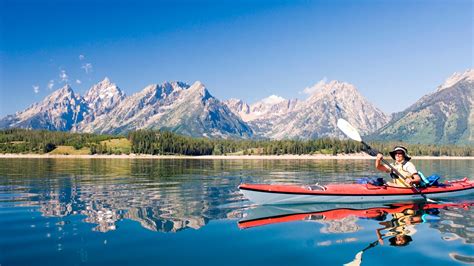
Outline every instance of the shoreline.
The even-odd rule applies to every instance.
[[[356,154],[350,154],[328,155],[319,154],[315,155],[209,155],[197,156],[175,155],[148,155],[144,154],[116,155],[61,155],[39,154],[0,154],[0,159],[17,158],[51,159],[159,159],[190,159],[203,160],[201,159],[210,160],[335,160],[333,159],[342,160],[366,160],[375,159],[375,157],[362,153],[358,153]],[[474,160],[474,156],[412,156],[412,160]]]

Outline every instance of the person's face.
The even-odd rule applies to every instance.
[[[397,235],[396,238],[396,242],[395,240],[396,245],[402,245],[406,243],[406,240],[404,236],[402,235]]]
[[[404,153],[402,152],[396,152],[395,155],[395,160],[398,162],[402,162],[404,159]]]

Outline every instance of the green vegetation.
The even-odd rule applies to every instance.
[[[72,146],[57,146],[56,148],[51,151],[47,153],[55,155],[57,154],[60,155],[86,155],[90,154],[90,150],[88,147],[84,147],[80,149],[76,149]]]
[[[56,132],[43,130],[39,131],[20,129],[0,130],[0,153],[34,153],[41,154],[45,153],[54,154],[127,154],[133,153],[138,154],[167,155],[275,155],[292,154],[296,155],[307,154],[347,154],[363,152],[360,143],[348,140],[338,140],[329,138],[310,140],[245,140],[194,138],[188,137],[165,131],[141,130],[129,132],[128,136],[116,136],[79,133]],[[446,146],[415,144],[406,144],[410,154],[416,156],[424,155],[431,156],[474,156],[473,146],[456,146],[452,145]],[[387,155],[394,146],[402,143],[395,143],[371,142],[370,145]]]
[[[0,130],[0,153],[30,153],[41,154],[45,153],[60,154],[83,154],[85,150],[92,154],[91,146],[102,146],[100,142],[116,138],[117,136],[91,134],[85,133],[74,133],[54,131],[40,130],[12,129]],[[102,153],[108,153],[109,149],[102,149]],[[70,148],[66,148],[65,146],[70,146]]]
[[[114,138],[116,139],[112,139],[101,141],[100,144],[103,148],[102,150],[107,151],[107,153],[118,154],[130,154],[131,152],[131,142],[126,138]]]

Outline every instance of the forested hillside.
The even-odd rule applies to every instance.
[[[363,152],[362,147],[358,142],[326,138],[311,140],[245,140],[223,139],[194,138],[165,131],[141,130],[129,132],[126,136],[99,135],[83,133],[74,133],[40,130],[11,129],[0,131],[0,153],[71,154],[131,154],[172,155],[272,155],[295,154],[349,154]],[[473,156],[473,146],[456,146],[452,145],[446,146],[411,144],[406,144],[411,155],[448,156]],[[372,142],[372,146],[387,155],[394,146],[401,143],[381,142]]]

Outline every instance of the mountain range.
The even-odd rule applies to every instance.
[[[250,105],[236,98],[222,101],[215,98],[201,82],[197,81],[190,85],[183,82],[165,82],[161,84],[151,84],[135,94],[128,96],[116,85],[107,78],[94,85],[82,96],[76,93],[68,84],[55,91],[40,102],[34,104],[24,110],[0,119],[0,128],[21,128],[115,134],[123,134],[131,130],[144,129],[163,129],[195,137],[257,139],[261,138],[276,139],[311,139],[323,137],[344,137],[336,126],[337,118],[345,118],[370,139],[402,141],[415,143],[474,144],[474,119],[473,106],[474,70],[470,69],[462,73],[455,73],[433,92],[424,96],[404,111],[388,115],[373,105],[350,83],[338,81],[320,82],[310,88],[311,94],[305,99],[286,99],[273,95]]]

